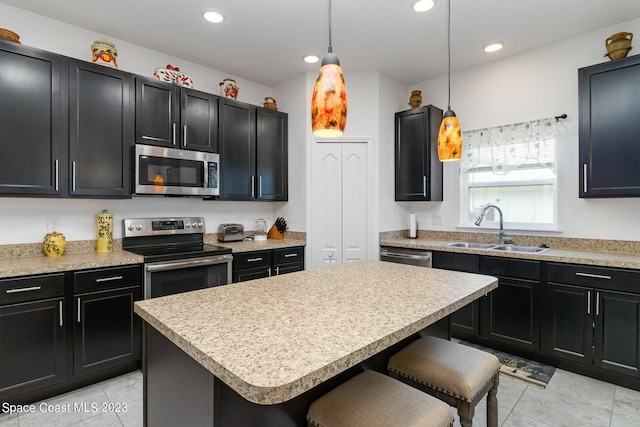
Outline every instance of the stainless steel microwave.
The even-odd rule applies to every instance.
[[[135,149],[135,194],[160,195],[206,196],[214,196],[219,195],[219,177],[220,171],[219,154],[203,152],[136,144]]]

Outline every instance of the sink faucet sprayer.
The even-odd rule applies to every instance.
[[[499,244],[508,244],[512,243],[512,238],[508,236],[505,236],[504,232],[503,221],[503,214],[501,210],[497,205],[489,204],[484,207],[479,216],[475,222],[475,226],[480,226],[488,209],[493,208],[497,210],[499,214],[499,223],[500,227],[499,234]]]

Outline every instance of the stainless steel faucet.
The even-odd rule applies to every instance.
[[[503,221],[503,214],[501,210],[497,205],[489,204],[484,207],[479,216],[475,222],[475,226],[480,226],[483,220],[485,215],[489,208],[493,208],[497,210],[499,214],[499,227],[500,225],[499,234],[499,244],[508,244],[512,243],[512,238],[508,236],[505,236],[504,232]]]

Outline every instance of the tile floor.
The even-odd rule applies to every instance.
[[[513,378],[502,376],[498,393],[499,415],[499,426],[507,427],[640,427],[640,392],[628,389],[558,369],[546,388],[542,389]],[[0,427],[65,427],[69,426],[142,427],[142,374],[138,371],[46,400],[46,404],[63,406],[69,402],[72,412],[64,414],[41,412],[17,415],[0,415]],[[126,412],[91,413],[91,403],[102,405],[126,403]],[[485,405],[483,401],[477,408],[473,427],[486,427]],[[87,411],[73,411],[73,406],[83,402],[87,403]]]

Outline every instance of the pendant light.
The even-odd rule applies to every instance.
[[[451,109],[450,103],[451,95],[451,44],[450,42],[451,0],[448,3],[447,30],[448,71],[448,107],[446,112],[444,113],[438,135],[438,157],[441,162],[459,160],[462,152],[462,135],[461,128],[455,113]]]
[[[331,0],[329,0],[329,42],[328,53],[323,58],[317,79],[314,86],[312,97],[311,110],[312,130],[315,135],[320,137],[329,138],[338,137],[343,135],[346,122],[348,102],[345,82],[338,57],[332,52],[331,33]]]

